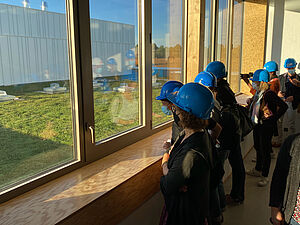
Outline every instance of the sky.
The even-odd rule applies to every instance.
[[[137,0],[90,0],[90,14],[91,18],[135,25],[137,34]],[[169,36],[165,34],[168,33],[171,28],[172,24],[170,26],[170,14],[169,10],[170,6],[170,1],[178,2],[182,0],[153,0],[152,7],[153,14],[152,23],[153,30],[152,35],[154,44],[155,42],[158,46],[163,45],[174,45],[179,43],[182,35],[176,34],[174,38],[173,36],[171,41],[167,40]],[[46,0],[48,5],[48,11],[53,12],[61,13],[65,13],[66,8],[65,5],[65,0]],[[19,6],[23,6],[22,1],[24,0],[0,0],[0,3]],[[28,0],[29,2],[30,8],[37,9],[41,9],[42,0]]]

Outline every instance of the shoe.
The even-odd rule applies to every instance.
[[[246,173],[248,175],[257,177],[261,177],[262,176],[260,171],[259,171],[254,168],[253,169],[247,170]]]
[[[262,177],[261,180],[256,184],[260,187],[265,187],[269,182],[268,178],[266,177]]]
[[[276,153],[272,152],[270,153],[271,159],[276,159]]]
[[[243,200],[241,200],[238,198],[232,198],[230,194],[227,194],[226,197],[226,204],[229,205],[238,205],[243,203]]]

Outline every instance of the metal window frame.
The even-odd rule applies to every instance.
[[[234,9],[234,0],[228,0],[228,15],[226,29],[227,29],[226,33],[226,41],[227,45],[226,52],[226,62],[225,66],[226,66],[228,72],[228,76],[227,78],[230,83],[232,78],[231,75],[231,67],[232,53],[233,43],[232,45],[233,37],[233,25],[234,19],[233,21]],[[217,1],[213,1],[213,6],[212,13],[213,11],[212,19],[215,21],[212,21],[212,31],[214,31],[212,37],[212,61],[215,61],[217,53],[216,54],[217,47],[216,49],[218,34],[218,25],[219,27],[218,20],[219,0],[215,0]],[[244,9],[244,1],[241,1],[242,7],[242,19],[241,24],[242,22],[241,31],[241,50],[240,57],[241,57],[239,69],[241,73],[242,65],[242,61],[243,31]],[[241,82],[239,82],[238,87],[238,93],[240,93],[241,87]]]
[[[86,75],[88,75],[88,79],[85,79],[85,90],[88,90],[84,93],[84,103],[89,106],[83,109],[86,123],[85,128],[85,147],[86,151],[85,153],[87,162],[91,162],[104,157],[125,147],[160,131],[170,126],[170,122],[164,124],[152,130],[152,43],[151,45],[152,37],[152,1],[141,0],[137,0],[138,4],[138,14],[139,50],[139,62],[140,108],[140,125],[136,127],[100,141],[95,144],[91,142],[92,138],[91,134],[88,128],[90,126],[95,126],[94,119],[93,90],[91,89],[92,75],[91,66],[92,68],[91,59],[91,40],[88,34],[79,39],[83,42],[82,46],[88,46],[86,52],[81,52],[83,58],[85,59],[83,67]],[[82,24],[89,24],[89,1],[82,1],[80,9],[85,11],[83,12],[84,18],[80,18],[86,21]],[[90,33],[89,26],[81,27],[84,31],[82,34]]]
[[[66,9],[69,61],[71,78],[70,79],[72,97],[75,99],[72,102],[72,109],[74,132],[74,145],[77,149],[76,154],[77,159],[44,172],[39,176],[34,177],[25,182],[20,182],[20,184],[15,184],[11,189],[7,189],[0,193],[0,203],[4,202],[48,182],[86,165],[107,155],[117,151],[135,142],[158,132],[170,126],[172,122],[168,122],[152,129],[152,46],[151,41],[152,37],[152,1],[142,0],[137,0],[138,4],[139,60],[140,65],[139,72],[140,94],[140,117],[141,125],[135,128],[117,135],[109,139],[93,144],[91,141],[91,134],[88,128],[89,125],[94,125],[94,105],[92,83],[92,69],[90,29],[89,1],[71,0],[66,0]],[[183,70],[184,82],[186,82],[186,65],[187,5],[187,0],[183,0],[184,23],[183,34],[183,55]]]
[[[230,5],[231,9],[230,18],[230,22],[229,41],[229,48],[230,46],[228,53],[228,63],[227,67],[228,69],[229,80],[230,84],[232,80],[231,71],[232,53],[233,45],[233,41],[234,17],[234,1],[236,0],[229,0],[231,1]],[[242,12],[241,31],[240,38],[241,43],[240,58],[239,69],[239,73],[241,73],[242,61],[242,52],[243,36],[243,32],[244,8],[244,1],[239,2],[242,4]],[[241,80],[239,80],[237,93],[240,93],[241,87]]]
[[[188,28],[187,30],[188,10],[188,0],[181,0],[182,4],[182,40],[181,44],[183,49],[181,53],[181,57],[182,73],[182,81],[184,84],[187,83],[187,71],[186,73],[187,59],[187,36]],[[152,120],[153,118],[151,116],[151,126],[153,130],[157,129],[161,129],[163,127],[167,128],[166,127],[170,126],[173,121],[173,119],[171,119],[167,121],[162,122],[154,126],[152,124]],[[152,80],[151,82],[151,91],[152,89]],[[152,31],[152,26],[151,28],[151,33]],[[151,49],[152,47],[152,42],[151,44]],[[151,0],[151,4],[152,4],[152,0]],[[153,104],[152,102],[151,107]],[[151,20],[152,22],[152,17]],[[152,97],[152,92],[151,95]]]
[[[70,86],[71,96],[75,99],[71,101],[72,105],[73,131],[74,149],[76,157],[75,159],[69,162],[65,163],[44,171],[38,174],[37,175],[13,184],[0,193],[0,204],[33,189],[68,173],[85,165],[86,165],[84,157],[85,153],[84,144],[83,120],[84,121],[82,108],[83,102],[81,97],[83,88],[82,90],[81,70],[80,63],[79,36],[78,21],[79,23],[78,12],[78,0],[66,0],[66,22],[67,26],[68,48],[69,58],[70,80]]]

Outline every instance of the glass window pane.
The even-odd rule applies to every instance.
[[[0,1],[0,18],[1,23],[0,36],[0,142],[1,147],[0,170],[0,190],[22,180],[39,174],[54,167],[72,160],[76,157],[73,148],[72,109],[70,87],[70,77],[68,57],[68,49],[65,6],[65,1],[59,0],[57,3],[41,9],[41,3],[29,5],[22,6],[22,1],[13,1],[17,5],[11,5],[11,1]]]
[[[233,15],[232,40],[231,61],[230,73],[229,73],[231,89],[235,92],[239,92],[240,86],[241,61],[241,55],[242,33],[243,11],[243,4],[242,0],[236,0],[235,2],[234,0]]]
[[[161,88],[166,81],[173,80],[183,81],[183,75],[182,71],[183,67],[183,40],[182,38],[183,26],[182,22],[183,0],[168,0],[164,1],[154,0],[152,2],[152,103],[153,112],[152,117],[152,122],[153,126],[157,125],[172,119],[172,116],[168,116],[163,113],[161,109],[161,102],[154,98],[160,94]]]
[[[203,68],[207,68],[206,67],[211,61],[211,7],[211,0],[206,0],[205,3],[205,25],[204,42],[204,63]]]
[[[226,65],[227,65],[227,54],[228,42],[227,44],[228,38],[228,0],[219,0],[217,16],[217,24],[216,41],[216,45],[215,49],[216,53],[215,59],[222,62]]]
[[[140,104],[139,81],[138,73],[139,65],[137,58],[138,48],[138,21],[137,0],[115,0],[111,1],[99,0],[90,0],[91,34],[92,56],[93,86],[95,126],[96,142],[138,126],[141,124],[140,113]]]

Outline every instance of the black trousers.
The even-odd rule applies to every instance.
[[[272,138],[276,126],[275,122],[271,121],[267,121],[267,122],[260,124],[259,124],[255,126],[253,131],[254,147],[256,151],[257,154],[256,165],[255,169],[262,172],[262,176],[267,177],[268,177],[270,166],[271,160],[271,156],[270,154],[272,150]]]
[[[245,169],[242,156],[240,144],[241,137],[239,135],[235,135],[235,136],[231,138],[232,142],[232,147],[231,147],[228,159],[230,164],[232,168],[232,187],[230,195],[232,198],[241,200],[242,202],[244,199],[245,179]]]

